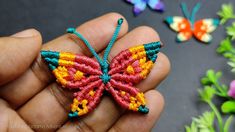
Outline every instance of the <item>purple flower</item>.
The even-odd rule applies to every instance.
[[[230,84],[230,88],[228,92],[228,95],[233,98],[235,99],[235,80],[233,80]]]

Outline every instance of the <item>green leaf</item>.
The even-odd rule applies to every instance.
[[[231,58],[229,62],[226,63],[230,66],[231,68],[232,66],[232,68],[231,72],[235,72],[235,62],[233,58],[232,59]]]
[[[224,132],[229,132],[229,129],[233,120],[233,115],[229,116],[229,117],[226,121],[224,127]]]
[[[201,83],[204,85],[210,85],[215,84],[222,75],[222,72],[215,72],[215,71],[211,69],[207,71],[206,76],[201,79]]]
[[[217,48],[217,52],[221,54],[232,50],[233,48],[231,41],[229,38],[225,38],[227,39],[222,40],[220,43],[219,47]]]
[[[227,32],[226,30],[228,36],[229,36],[233,39],[231,40],[235,40],[235,22],[233,22],[232,25],[226,28]]]
[[[217,91],[213,88],[209,86],[205,86],[203,90],[199,89],[199,94],[202,101],[209,102],[211,101],[213,97],[216,92]]]
[[[209,85],[214,84],[208,79],[210,78],[204,77],[201,79],[201,83],[204,85]]]
[[[191,126],[185,126],[185,128],[186,132],[198,132],[198,129],[195,122],[193,121],[191,124]]]
[[[216,81],[216,78],[214,70],[211,69],[207,71],[207,76],[209,80],[213,83],[217,82]]]
[[[235,100],[229,100],[231,101],[227,101],[222,104],[221,109],[223,113],[235,113]]]
[[[198,132],[214,132],[214,125],[213,127],[215,116],[214,112],[206,112],[208,111],[205,112],[200,116],[196,118],[195,116],[193,119],[192,119],[195,124],[197,127]],[[191,127],[192,129],[192,125],[193,125],[192,123]],[[190,130],[192,130],[191,128]]]
[[[223,56],[226,58],[232,58],[234,56],[233,53],[227,52],[228,53],[224,53]]]
[[[222,24],[226,23],[227,20],[233,18],[234,18],[233,8],[232,4],[223,4],[221,10],[217,13],[220,17],[221,18],[221,22],[220,23]]]

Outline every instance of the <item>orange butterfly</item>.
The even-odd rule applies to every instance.
[[[204,19],[194,22],[196,12],[199,10],[200,6],[199,2],[195,7],[194,7],[191,15],[190,16],[187,10],[187,7],[185,3],[183,3],[181,4],[182,10],[186,18],[178,16],[170,16],[165,19],[165,20],[169,25],[171,29],[177,32],[178,32],[177,39],[178,42],[183,42],[188,40],[193,36],[200,41],[204,42],[205,43],[210,43],[212,39],[212,37],[209,33],[213,32],[218,26],[219,24],[219,20],[217,19],[210,18]]]

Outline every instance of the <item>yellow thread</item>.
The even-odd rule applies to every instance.
[[[132,97],[131,95],[130,100],[129,109],[134,111],[138,111],[138,108],[142,105],[146,105],[145,98],[144,99],[144,95],[141,91],[141,93],[139,93],[135,96],[137,97]]]
[[[74,75],[74,80],[77,81],[81,80],[83,77],[83,72],[79,71],[77,71]]]
[[[134,68],[130,65],[129,65],[126,70],[128,74],[134,74],[135,72],[134,73]]]
[[[74,62],[72,61],[68,61],[59,59],[58,64],[62,66],[74,66]]]
[[[61,83],[62,86],[66,86],[67,82],[64,78],[64,77],[68,76],[68,73],[66,68],[64,67],[59,66],[58,68],[53,70],[53,73],[57,79],[57,82]]]
[[[89,93],[90,96],[94,96],[95,93],[92,89]]]
[[[75,54],[64,52],[65,53],[60,53],[60,59],[71,61],[74,61],[76,56]]]
[[[140,104],[145,105],[146,104],[145,100],[144,95],[143,93],[138,93],[136,96],[136,97]]]
[[[125,91],[121,91],[121,96],[125,96],[126,92]]]
[[[138,46],[134,47],[133,47],[128,50],[132,53],[132,55],[136,53],[141,52],[145,50],[143,45]]]
[[[79,116],[86,114],[88,111],[87,104],[88,102],[89,101],[85,99],[81,101],[78,101],[76,98],[75,100],[74,98],[73,103],[71,106],[71,111],[73,112],[77,111]],[[77,106],[82,105],[82,108],[81,108]]]

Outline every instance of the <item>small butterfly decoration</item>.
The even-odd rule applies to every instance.
[[[177,42],[183,42],[188,40],[193,36],[198,40],[205,43],[209,43],[212,41],[212,37],[209,33],[213,32],[218,26],[219,24],[219,19],[215,19],[211,18],[204,19],[194,22],[195,20],[195,15],[197,11],[198,11],[200,7],[200,3],[197,3],[195,7],[193,9],[191,15],[189,13],[187,9],[187,7],[185,3],[181,3],[182,12],[184,13],[185,18],[180,16],[170,16],[165,19],[166,23],[169,24],[170,28],[175,31],[178,32],[177,39],[176,37]]]
[[[110,63],[108,63],[108,56],[113,45],[117,37],[124,19],[120,18],[113,36],[110,41],[105,51],[102,59],[95,51],[87,40],[78,32],[73,28],[67,29],[67,32],[75,35],[81,39],[86,45],[92,54],[94,55],[95,59],[90,58],[82,55],[66,52],[48,51],[41,51],[41,55],[43,59],[48,65],[49,69],[51,70],[58,82],[62,87],[66,89],[75,91],[74,96],[73,102],[71,105],[71,112],[67,115],[71,118],[79,117],[88,113],[95,109],[99,103],[104,92],[107,91],[113,98],[122,108],[147,114],[150,110],[146,107],[146,103],[144,95],[141,91],[134,86],[136,84],[147,77],[157,58],[157,55],[161,47],[161,43],[159,41],[141,45],[130,48],[123,51],[114,57]]]
[[[163,2],[161,1],[163,0],[125,0],[128,2],[134,5],[133,12],[135,16],[136,16],[143,12],[147,6],[148,5],[151,9],[162,12],[165,10],[165,6]]]

